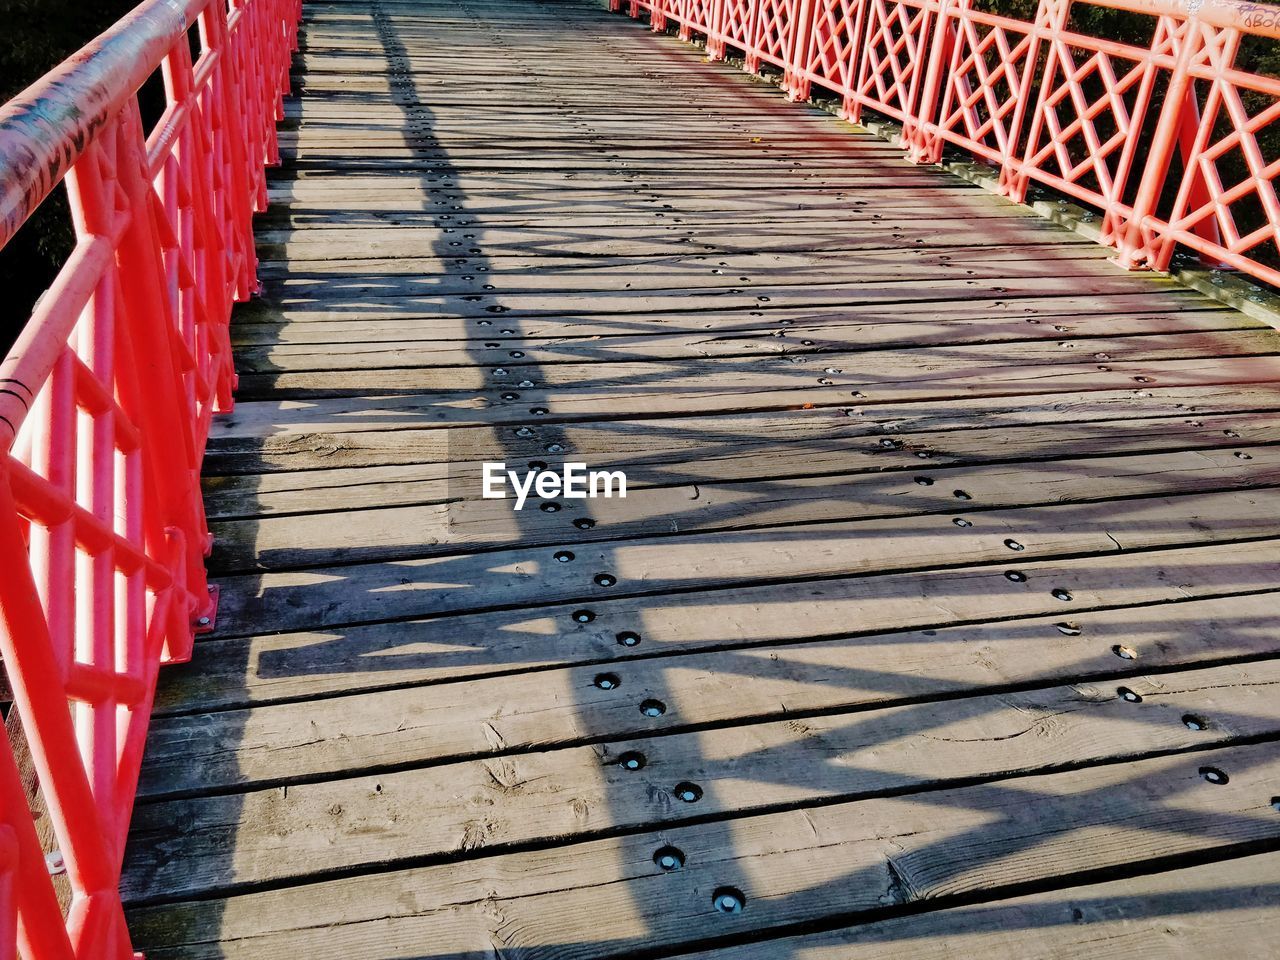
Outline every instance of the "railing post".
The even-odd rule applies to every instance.
[[[206,46],[219,58],[216,87],[210,91],[213,113],[217,126],[211,134],[211,140],[221,140],[223,158],[223,177],[226,194],[223,229],[228,234],[228,245],[233,253],[234,296],[238,300],[246,300],[258,289],[256,249],[252,232],[252,219],[256,192],[250,179],[247,149],[251,134],[244,109],[243,74],[238,68],[240,55],[230,42],[225,17],[206,11],[201,21]]]
[[[1032,157],[1044,125],[1048,99],[1054,88],[1054,78],[1058,69],[1058,56],[1056,47],[1065,31],[1073,0],[1040,0],[1032,27],[1034,40],[1024,72],[1029,84],[1036,72],[1036,61],[1042,36],[1049,46],[1040,78],[1038,94],[1022,150],[1016,150],[1016,140],[1011,138],[1008,161],[1001,171],[1002,184],[1011,200],[1021,202],[1025,199],[1029,185],[1029,172],[1033,166]],[[1019,131],[1023,126],[1020,115]],[[1019,112],[1024,109],[1020,103]]]
[[[40,598],[27,571],[19,567],[8,572],[0,594],[0,650],[31,749],[32,756],[75,896],[67,921],[71,942],[106,942],[124,934],[118,898],[112,904],[116,883],[115,855],[100,827],[95,799],[91,791],[82,757],[67,746],[77,742],[72,717],[62,696],[49,696],[50,691],[62,691],[61,671],[54,655]],[[26,548],[4,458],[0,458],[0,556],[24,556]]]
[[[783,85],[788,101],[808,101],[811,91],[811,82],[804,72],[815,38],[816,31],[814,25],[815,16],[814,5],[822,0],[792,0],[792,4],[798,4],[798,11],[792,26],[785,59],[787,64],[784,70]]]
[[[954,68],[953,59],[957,49],[951,25],[951,10],[956,7],[961,13],[968,8],[969,0],[938,0],[932,32],[928,28],[927,20],[921,30],[921,42],[928,42],[928,64],[918,95],[910,98],[914,116],[909,116],[904,122],[902,133],[902,145],[906,148],[908,157],[912,162],[926,164],[939,162],[942,154],[942,140],[938,133],[937,119],[944,86]],[[912,84],[919,83],[918,73]]]
[[[1195,13],[1190,13],[1175,29],[1176,55],[1165,96],[1146,160],[1138,185],[1131,215],[1118,231],[1116,262],[1127,269],[1146,269],[1152,265],[1153,252],[1152,239],[1145,227],[1145,220],[1155,212],[1177,147],[1188,97],[1193,96],[1190,66],[1202,43],[1202,34]],[[1189,167],[1195,162],[1189,158]]]
[[[667,4],[672,0],[651,0],[650,13],[650,27],[653,32],[665,32],[667,25]]]
[[[706,44],[706,53],[709,60],[714,61],[720,61],[724,59],[726,50],[725,37],[725,23],[728,15],[726,10],[729,0],[711,0],[709,21],[707,25]]]
[[[1043,38],[1042,30],[1052,37],[1065,27],[1071,0],[1040,0],[1027,40],[1028,44],[1012,117],[1005,130],[1006,138],[1000,157],[999,192],[1018,204],[1025,201],[1028,182],[1022,171],[1024,150],[1023,133],[1026,128],[1028,112],[1032,109],[1030,102]]]
[[[133,214],[120,244],[119,267],[124,299],[121,317],[132,351],[141,391],[139,409],[127,411],[143,431],[149,499],[158,513],[152,533],[172,526],[183,530],[188,541],[188,554],[181,572],[175,571],[175,580],[186,585],[188,593],[184,600],[193,628],[195,619],[211,613],[203,556],[210,542],[199,484],[199,457],[192,422],[193,410],[180,385],[175,307],[163,287],[164,268],[156,252],[161,248],[154,221],[155,205],[136,102],[132,100],[121,118],[123,147],[119,161],[121,184]],[[181,636],[167,638],[166,657],[172,663],[190,659],[192,637],[190,628]],[[163,543],[154,542],[147,551],[154,556],[165,556]]]

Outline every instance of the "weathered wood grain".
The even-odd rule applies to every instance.
[[[689,826],[475,860],[394,871],[133,913],[132,922],[158,956],[257,958],[294,948],[316,958],[417,956],[470,957],[489,948],[513,957],[595,960],[647,948],[696,944],[708,929],[741,934],[827,917],[881,916],[914,905],[946,906],[950,898],[1037,882],[1062,884],[1084,869],[1143,874],[1143,863],[1275,843],[1280,831],[1269,797],[1280,791],[1280,768],[1271,744],[1168,756],[918,794],[855,801],[742,819],[724,827]],[[712,891],[729,884],[744,892],[748,908],[727,919],[712,908]],[[684,853],[685,869],[665,874],[654,863],[654,852],[668,844]],[[1209,767],[1229,772],[1226,784],[1210,784],[1199,771]],[[215,946],[191,931],[218,929],[224,943]]]
[[[590,503],[591,529],[579,531],[567,517],[583,516],[582,511],[564,510],[549,514],[528,503],[529,516],[518,523],[525,546],[565,544],[576,547],[620,539],[838,522],[862,518],[905,517],[941,512],[954,515],[958,505],[955,490],[965,491],[967,507],[988,511],[995,508],[1164,496],[1280,484],[1280,448],[1229,445],[1223,450],[1209,449],[1094,461],[1065,460],[1031,470],[1019,466],[910,471],[888,477],[832,476],[718,483],[671,476],[666,487],[629,488],[626,498],[601,499]],[[348,510],[331,514],[321,528],[311,514],[226,521],[214,525],[215,547],[209,568],[220,575],[320,563],[360,562],[504,546],[510,542],[513,523],[511,501],[480,499],[481,462],[462,463],[419,505]],[[1118,517],[1120,529],[1132,521],[1129,505],[1111,503],[1102,509]],[[902,536],[915,536],[918,526],[904,521],[898,528]],[[672,545],[671,562],[678,568],[682,561],[680,547]]]
[[[433,682],[566,664],[643,658],[659,653],[686,653],[912,630],[933,630],[1021,617],[1053,616],[1065,622],[1093,610],[1272,592],[1280,576],[1280,540],[1017,564],[1029,580],[1013,585],[998,566],[746,587],[708,593],[672,593],[455,616],[326,626],[323,609],[305,609],[306,591],[255,600],[287,619],[321,621],[313,630],[201,641],[198,666],[171,667],[158,694],[160,709],[172,709],[187,701],[216,705],[267,699],[298,699],[319,694]],[[380,602],[412,585],[388,578],[382,596],[371,596],[363,612],[370,618],[431,608],[431,600],[393,605]],[[578,622],[573,615],[584,608],[596,615],[589,623]],[[619,636],[634,633],[641,641],[635,646],[622,646]],[[1176,610],[1160,611],[1173,624],[1183,623]],[[316,575],[308,586],[317,594],[324,575]],[[1054,589],[1068,590],[1070,600],[1056,598]]]
[[[1273,952],[1280,927],[1273,904],[1280,895],[1280,854],[1269,853],[1120,880],[1076,886],[1050,892],[859,925],[832,932],[797,938],[740,943],[730,947],[686,955],[690,960],[897,960],[906,953],[916,960],[955,960],[962,957],[1035,957],[1044,960],[1202,960],[1228,951],[1236,957],[1267,957]]]
[[[389,397],[373,423],[341,419],[361,408],[347,401],[329,400],[310,403],[243,404],[214,431],[205,467],[212,491],[223,485],[255,493],[255,477],[261,476],[263,491],[282,481],[269,477],[272,472],[412,465],[437,478],[447,475],[443,464],[476,460],[550,460],[547,445],[557,442],[565,459],[584,458],[604,466],[628,457],[640,474],[661,464],[672,464],[680,477],[727,477],[719,460],[748,461],[738,474],[775,477],[774,454],[788,448],[808,458],[803,474],[831,472],[832,447],[843,448],[834,461],[848,465],[860,452],[868,455],[870,469],[911,469],[935,464],[993,462],[1009,450],[1038,461],[1059,452],[1064,458],[1170,448],[1170,438],[1186,436],[1189,447],[1212,446],[1194,438],[1223,437],[1246,444],[1262,441],[1256,426],[1280,404],[1280,394],[1265,385],[1188,387],[955,399],[942,406],[928,401],[760,412],[723,411],[704,417],[663,417],[557,423],[552,431],[536,423],[528,437],[480,423],[472,427],[423,426],[416,401]],[[334,420],[322,420],[323,411],[333,409]]]
[[[186,715],[160,715],[152,725],[142,797],[172,796],[378,768],[388,769],[756,719],[804,716],[818,711],[845,710],[1072,678],[1096,684],[1213,661],[1280,657],[1280,597],[1274,592],[1180,603],[1162,608],[1155,624],[1150,607],[1126,608],[902,633],[628,660],[464,679],[449,678],[426,689],[415,685],[370,691],[333,688],[327,697],[271,703],[270,677],[249,679],[244,694],[264,704],[252,710],[218,709],[228,702],[200,697],[190,684],[179,702]],[[603,691],[593,681],[605,669],[620,677],[621,687]],[[666,711],[654,717],[641,712],[640,705],[659,698]]]
[[[438,856],[475,853],[552,838],[569,839],[708,816],[740,816],[782,805],[807,804],[906,789],[928,789],[946,781],[978,779],[1228,744],[1237,738],[1280,737],[1280,663],[1270,662],[1129,679],[1123,684],[1074,685],[919,705],[734,726],[688,734],[638,738],[418,769],[221,796],[147,804],[135,810],[127,899],[141,899],[157,887],[176,897],[200,896],[240,884],[258,884]],[[680,781],[693,781],[707,794],[697,804],[672,804],[668,787]],[[620,759],[636,752],[645,758],[642,770],[626,770]],[[219,854],[234,847],[233,871],[227,871]],[[1205,729],[1190,729],[1185,716],[1203,719]],[[1143,702],[1130,704],[1120,694],[1127,690]]]
[[[1127,947],[1143,958],[1208,944],[1225,916],[1240,945],[1269,942],[1261,899],[1218,889],[1217,859],[1275,885],[1260,854],[1280,844],[1277,586],[1280,570],[1280,341],[1272,330],[1159,277],[1117,271],[1103,249],[958,179],[903,162],[899,149],[606,12],[595,0],[321,0],[309,4],[266,210],[257,223],[263,295],[238,309],[232,332],[240,381],[236,411],[217,419],[204,466],[222,609],[191,663],[164,668],[125,875],[135,945],[149,956],[603,960],[705,952],[774,958],[909,954],[1083,957]],[[565,460],[629,472],[630,497],[545,512],[477,498],[480,463]],[[717,913],[711,897],[723,885],[746,895],[742,913]],[[664,874],[653,855],[665,843],[684,850],[684,870]],[[1063,932],[1055,903],[1090,895]],[[639,771],[617,765],[626,750],[646,755]],[[678,799],[680,779],[700,784],[694,803]],[[1136,890],[1153,891],[1141,918],[1131,912]]]

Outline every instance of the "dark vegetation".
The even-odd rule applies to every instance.
[[[0,0],[0,102],[6,102],[116,21],[135,5],[138,0]],[[24,323],[36,298],[49,284],[72,247],[73,237],[66,202],[60,189],[33,216],[10,244],[0,251],[0,293],[5,307],[0,315],[0,352],[4,351]]]

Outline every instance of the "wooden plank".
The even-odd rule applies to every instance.
[[[161,709],[180,707],[185,713],[158,716],[151,725],[140,797],[166,797],[330,775],[451,761],[770,718],[801,719],[821,711],[850,710],[1067,680],[1099,689],[1137,675],[1146,684],[1174,668],[1280,655],[1278,596],[1275,592],[1166,604],[1155,618],[1150,607],[1114,609],[950,628],[635,659],[444,681],[433,685],[350,691],[335,685],[326,698],[273,702],[272,677],[250,675],[238,700],[202,695],[198,683],[165,690]],[[593,682],[605,670],[619,677],[620,687],[604,690]],[[639,706],[656,698],[666,707],[658,717],[644,714]],[[199,661],[205,666],[220,655],[217,645],[207,645]],[[253,709],[218,709],[249,700],[259,704]],[[953,704],[948,708],[967,716],[970,710]]]
[[[1044,616],[1071,621],[1086,611],[1271,592],[1280,576],[1279,541],[1262,541],[1016,564],[1028,579],[1016,585],[1006,578],[1004,565],[741,587],[711,592],[673,592],[614,599],[591,598],[521,610],[522,597],[512,597],[516,609],[418,619],[448,602],[460,607],[470,603],[452,595],[472,589],[455,581],[429,594],[434,582],[410,578],[404,564],[391,565],[397,576],[354,585],[340,601],[331,585],[344,582],[340,574],[317,572],[294,575],[295,585],[242,600],[243,607],[267,610],[261,619],[245,614],[245,627],[254,636],[201,639],[197,665],[168,667],[158,694],[158,710],[171,710],[189,699],[204,704],[233,704],[262,699],[299,699],[319,694],[408,685],[598,661],[615,662],[672,653],[689,653],[987,623],[992,619]],[[574,618],[583,609],[595,615],[588,623]],[[626,647],[621,638],[634,633],[641,641]],[[336,623],[354,614],[365,619],[360,623]]]
[[[1103,960],[1199,960],[1221,954],[1227,946],[1234,957],[1267,957],[1273,950],[1280,928],[1274,905],[1280,893],[1280,853],[1268,853],[1082,886],[864,924],[822,934],[746,943],[687,955],[688,960],[880,960],[896,960],[907,953],[915,960],[952,960],[959,957],[1035,957],[1044,960],[1074,960],[1086,956]]]
[[[514,517],[492,532],[488,543],[470,543],[453,533],[448,506],[427,507],[439,517],[410,559],[353,564],[332,564],[343,557],[326,548],[291,550],[290,569],[223,577],[218,630],[231,634],[479,610],[518,605],[530,607],[564,601],[657,594],[824,577],[844,577],[981,564],[1025,564],[1056,556],[1093,555],[1280,537],[1280,487],[1185,496],[936,514],[587,543],[560,536],[572,546],[570,562],[557,562],[555,546],[540,546]],[[479,553],[465,551],[494,543],[503,547]],[[387,583],[402,588],[387,593]],[[954,524],[957,515],[970,525]]]
[[[954,317],[914,321],[900,314],[897,320],[850,318],[847,313],[774,318],[698,313],[646,320],[643,331],[628,321],[550,321],[484,330],[462,319],[386,320],[361,324],[339,321],[312,324],[250,325],[237,338],[237,361],[248,369],[281,369],[410,361],[416,364],[500,366],[510,361],[509,350],[522,349],[528,362],[541,365],[578,360],[652,360],[709,356],[798,355],[890,347],[1054,340],[1060,344],[1075,338],[1116,337],[1122,342],[1134,336],[1224,332],[1255,328],[1234,311],[1188,311],[1174,324],[1164,315],[1115,316],[1103,318],[1055,315]]]
[[[562,841],[713,816],[739,816],[785,805],[811,804],[996,777],[1227,745],[1238,739],[1280,736],[1280,661],[1128,679],[1124,685],[1071,685],[946,701],[627,740],[403,771],[236,794],[147,804],[135,809],[125,901],[143,899],[155,888],[182,899],[234,888],[391,863],[500,849],[554,837]],[[693,781],[706,793],[697,804],[672,804],[666,784]],[[626,769],[621,758],[643,755],[643,770]],[[221,852],[234,848],[233,869],[229,874]],[[1143,698],[1140,704],[1128,702],[1117,689]],[[1181,717],[1204,720],[1193,730]],[[1280,761],[1280,748],[1271,745],[1271,757]]]
[[[758,435],[761,445],[790,442],[819,448],[828,439],[873,437],[884,469],[906,469],[953,451],[963,455],[966,434],[990,439],[982,459],[998,459],[1001,444],[1017,445],[1032,435],[1028,427],[1042,430],[1042,451],[1061,441],[1064,457],[1125,451],[1111,437],[1184,432],[1181,428],[1213,423],[1240,434],[1243,443],[1257,443],[1252,412],[1276,408],[1276,392],[1265,385],[1212,384],[1074,393],[1048,393],[953,399],[943,406],[930,401],[755,412],[718,411],[703,417],[659,417],[558,423],[551,432],[539,424],[531,427],[532,435],[501,434],[486,422],[464,427],[430,423],[419,398],[383,398],[381,409],[348,400],[239,404],[234,415],[215,422],[206,471],[210,476],[343,465],[432,464],[479,458],[546,459],[550,442],[559,443],[568,458],[586,455],[607,464],[630,454],[639,468],[651,463],[681,463],[692,477],[700,474],[693,460],[750,455],[737,447]],[[1131,430],[1114,429],[1129,420]]]
[[[481,500],[481,463],[458,463],[426,503],[400,507],[383,506],[326,513],[321,524],[313,514],[214,523],[215,548],[209,567],[216,574],[289,568],[310,563],[350,563],[506,546],[518,536],[522,546],[610,544],[624,538],[675,537],[706,531],[735,531],[787,527],[796,539],[830,543],[843,535],[841,526],[827,527],[825,534],[808,526],[875,518],[904,517],[965,511],[1098,501],[1125,526],[1133,507],[1113,502],[1119,498],[1162,497],[1280,485],[1280,447],[1232,447],[1228,449],[1023,466],[925,470],[885,478],[842,475],[707,484],[674,477],[667,486],[629,489],[627,497],[590,502],[591,528],[579,531],[567,517],[584,511],[543,512],[536,497],[516,518],[512,500]],[[922,528],[905,520],[897,526],[905,537]],[[670,550],[674,568],[681,569],[683,552],[674,545]],[[1280,440],[1279,417],[1270,426]],[[1057,528],[1055,519],[1044,519],[1047,528]],[[957,502],[957,489],[971,499]],[[1231,441],[1218,430],[1214,440]]]
[[[505,291],[501,297],[507,321],[538,314],[575,315],[669,313],[689,307],[688,299],[700,291],[715,294],[717,310],[752,310],[771,302],[771,309],[807,309],[835,306],[880,306],[929,300],[952,302],[997,296],[1005,300],[1060,295],[1105,296],[1146,292],[1156,299],[1172,289],[1154,278],[1136,279],[1116,273],[1087,277],[1008,277],[993,269],[988,279],[867,280],[856,285],[811,283],[803,285],[756,287],[740,295],[719,287],[627,290],[624,278],[615,279],[615,288],[588,292],[553,290],[546,292]],[[423,280],[414,291],[412,281],[401,278],[386,285],[389,292],[353,284],[341,295],[335,280],[331,296],[324,299],[284,297],[258,309],[256,316],[270,320],[308,322],[361,318],[369,320],[432,316],[475,316],[471,307],[459,314],[460,307],[473,303],[459,298],[482,293],[487,264],[476,262],[475,280],[463,281],[465,264],[456,265],[457,282],[446,277]],[[520,274],[522,284],[549,286],[536,275]],[[724,256],[712,250],[707,256]]]
[[[1203,355],[1214,347],[1185,339],[1164,348],[1155,342],[1131,347],[1119,361],[1110,353],[1120,346],[1098,342],[1106,353],[1089,355],[1075,342],[1076,356],[1051,358],[1048,348],[1028,347],[1012,360],[993,345],[962,347],[914,357],[909,351],[877,353],[872,364],[852,364],[837,353],[796,357],[715,358],[586,364],[526,365],[513,356],[510,366],[437,369],[410,366],[369,369],[242,373],[241,388],[246,398],[341,399],[329,405],[297,404],[293,409],[355,423],[354,413],[363,411],[371,421],[414,406],[424,412],[418,420],[448,424],[487,422],[523,423],[535,418],[531,405],[538,405],[553,417],[601,419],[640,414],[679,414],[724,410],[806,409],[816,406],[850,406],[853,400],[882,402],[1062,392],[1217,384],[1237,382],[1262,383],[1280,379],[1280,365],[1275,354],[1256,354],[1271,337],[1252,343],[1250,330],[1234,341],[1238,356]],[[399,394],[402,398],[388,403],[387,394]]]
[[[556,257],[589,256],[598,268],[602,257],[633,258],[665,257],[678,252],[691,240],[698,246],[729,250],[741,245],[742,228],[737,225],[719,229],[674,222],[638,228],[572,226],[507,229],[495,225],[444,227],[438,232],[412,227],[386,227],[371,238],[367,230],[315,229],[292,233],[286,240],[259,235],[260,276],[267,281],[309,272],[379,274],[442,272],[455,240],[474,241],[489,258],[537,254],[536,269],[554,270],[565,267]],[[802,253],[809,255],[892,249],[900,260],[907,260],[902,248],[917,244],[920,250],[948,250],[956,261],[974,248],[973,228],[968,217],[947,218],[942,213],[937,220],[909,227],[868,221],[860,230],[850,224],[824,234],[804,227],[774,229],[753,243],[754,254],[737,258],[736,267],[769,276],[762,254]],[[1066,259],[1066,251],[1083,255],[1080,259],[1098,259],[1096,246],[1083,237],[1065,236],[1047,220],[1028,224],[1026,243],[1043,245],[1045,258]],[[842,258],[829,271],[838,274],[844,262],[863,270],[862,258]],[[794,266],[778,268],[794,275]]]
[[[510,957],[598,960],[643,949],[687,947],[727,933],[744,937],[769,928],[833,918],[884,917],[924,903],[942,907],[964,895],[1018,889],[1020,884],[1065,885],[1081,870],[1148,873],[1147,862],[1264,849],[1280,840],[1280,824],[1268,799],[1280,792],[1280,764],[1273,743],[1081,768],[1070,777],[1041,775],[902,796],[874,798],[709,824],[677,827],[572,845],[360,876],[224,899],[132,911],[131,926],[155,956],[228,956],[194,931],[217,929],[235,958],[272,957],[287,948],[320,957],[357,951],[368,960],[421,954],[424,942],[439,956],[469,956],[486,949]],[[727,918],[712,907],[713,892],[728,885],[743,891],[747,908]],[[684,869],[664,874],[654,863],[655,850],[672,845],[684,854]],[[1226,783],[1208,783],[1201,768],[1227,771]],[[676,805],[665,779],[659,789]]]
[[[594,469],[625,468],[629,497],[592,503],[591,519],[600,536],[645,504],[663,512],[638,521],[704,510],[721,484],[754,482],[760,486],[747,497],[771,490],[785,501],[797,475],[809,478],[798,486],[847,483],[834,492],[842,503],[855,494],[900,501],[903,477],[866,475],[910,470],[910,490],[917,505],[944,503],[960,487],[981,507],[1045,502],[1028,496],[1063,483],[1054,471],[1073,470],[1082,483],[1111,467],[1128,475],[1148,455],[1189,477],[1204,475],[1193,487],[1211,490],[1210,463],[1226,464],[1220,486],[1263,485],[1270,451],[1257,445],[1273,441],[1278,414],[1263,413],[1176,420],[1169,418],[1127,422],[1104,442],[1092,442],[1080,427],[1066,424],[959,433],[924,442],[928,434],[896,434],[890,448],[874,432],[850,430],[842,437],[834,425],[830,436],[782,438],[780,448],[766,456],[756,452],[772,431],[750,436],[706,431],[701,445],[694,430],[682,444],[663,442],[691,422],[679,422],[667,430],[594,429],[566,460],[588,455]],[[511,462],[518,467],[546,454],[535,437],[525,444],[510,444],[492,431],[400,432],[364,438],[358,435],[234,448],[216,456],[217,465],[230,461],[242,470],[302,468],[288,473],[251,473],[205,479],[206,511],[213,521],[330,511],[353,512],[366,509],[462,501],[477,494],[475,483],[486,462]],[[985,479],[994,474],[1012,478],[1017,471],[1027,484],[1017,501],[993,499]],[[410,448],[422,454],[420,465],[374,466],[379,449],[390,449],[402,460]],[[253,532],[268,535],[264,527],[218,528],[215,535],[238,542]],[[530,510],[527,520],[540,525],[566,519],[537,516]],[[360,467],[322,469],[323,463],[364,462]],[[996,467],[997,463],[1040,461],[1037,467]],[[608,444],[612,434],[619,442],[608,455],[594,449]],[[1045,466],[1044,461],[1061,459],[1071,466]],[[652,488],[677,489],[674,493],[645,492]],[[570,428],[563,431],[577,438],[585,432]],[[844,474],[845,481],[816,479]],[[723,425],[749,427],[753,421]]]

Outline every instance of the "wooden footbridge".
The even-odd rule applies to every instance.
[[[464,959],[1273,958],[1280,922],[1280,336],[1265,320],[1277,228],[1276,81],[1220,65],[1204,87],[1195,54],[1276,35],[1274,20],[1231,4],[1109,3],[1153,18],[1150,89],[1116,42],[1065,39],[1046,2],[1034,28],[958,3],[638,3],[613,14],[595,0],[331,0],[305,4],[290,96],[291,4],[189,2],[162,55],[172,105],[147,142],[129,105],[70,170],[84,260],[128,199],[135,213],[91,283],[52,290],[4,369],[9,427],[0,545],[9,582],[0,586],[15,763],[1,770],[0,927],[23,957]],[[483,465],[556,470],[568,461],[626,474],[626,497],[486,499]],[[1104,244],[1058,223],[936,165],[904,163],[902,145],[919,161],[964,146],[1013,199],[1094,203]],[[1113,133],[1096,98],[1073,134],[1050,87],[1065,50],[1079,55],[1073,96],[1109,78]],[[847,118],[898,120],[898,143],[782,94],[724,57],[778,78],[792,98],[833,96]],[[963,99],[963,72],[982,65],[997,90],[999,60],[1018,113]],[[1036,157],[1037,143],[1068,144],[1087,127],[1095,178]],[[1183,249],[1253,274],[1128,272],[1115,264],[1165,267]],[[1217,174],[1224,118],[1230,118],[1254,193]],[[1169,124],[1180,68],[1199,127]],[[163,32],[159,4],[120,30]],[[192,493],[201,463],[211,555]]]

